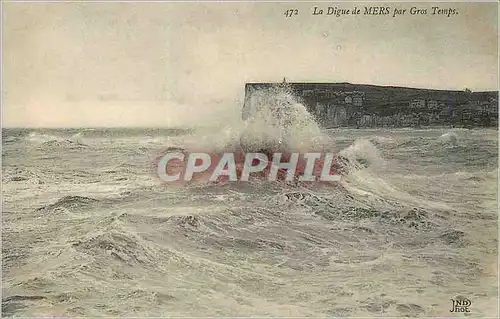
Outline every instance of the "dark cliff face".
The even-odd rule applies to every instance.
[[[243,109],[243,119],[247,118],[250,108],[249,103],[251,95],[257,91],[278,86],[286,86],[317,120],[321,124],[326,127],[339,126],[397,126],[453,125],[462,126],[498,126],[498,91],[480,92],[424,89],[401,87],[383,86],[343,83],[247,83],[245,87],[245,103]]]

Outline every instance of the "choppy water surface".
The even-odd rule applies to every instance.
[[[345,130],[339,129],[327,132],[335,142],[334,148],[357,163],[356,169],[336,186],[301,185],[260,181],[222,186],[202,185],[173,189],[159,183],[152,164],[157,154],[170,146],[181,146],[197,137],[191,132],[168,130],[3,130],[3,315],[8,316],[432,316],[450,316],[451,300],[460,296],[471,299],[471,315],[496,317],[497,313],[497,130]]]

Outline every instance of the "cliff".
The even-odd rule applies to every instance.
[[[247,83],[245,89],[245,100],[244,113],[248,108],[252,94],[258,90],[267,89],[277,85],[284,86],[291,91],[316,119],[325,127],[341,127],[345,126],[360,127],[376,127],[385,126],[400,127],[444,125],[465,126],[498,126],[498,91],[480,92],[426,89],[344,83]]]

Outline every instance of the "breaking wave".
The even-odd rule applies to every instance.
[[[290,89],[285,86],[278,85],[273,87],[256,91],[251,96],[244,110],[246,117],[245,121],[239,118],[235,119],[224,126],[210,132],[199,130],[190,142],[196,147],[203,147],[216,150],[241,148],[255,151],[264,148],[300,152],[315,150],[333,149],[333,140],[321,130],[320,126],[314,120],[305,107],[293,93]]]
[[[66,140],[65,138],[48,134],[45,134],[36,132],[33,132],[29,133],[25,138],[25,140],[29,142],[41,144],[49,142],[60,142]]]
[[[377,147],[368,140],[366,139],[358,139],[352,144],[346,148],[339,152],[339,154],[349,159],[351,163],[356,163],[360,166],[375,165],[382,165],[385,161]]]
[[[454,147],[458,145],[459,138],[455,132],[449,132],[442,134],[438,139],[438,140],[440,143],[449,145]]]
[[[29,143],[39,145],[40,147],[57,148],[59,147],[66,148],[80,149],[89,146],[83,143],[83,132],[75,134],[69,138],[47,134],[40,133],[36,132],[32,132],[24,138]]]
[[[246,112],[247,120],[245,124],[245,130],[242,136],[242,142],[252,147],[258,147],[263,144],[275,144],[280,141],[291,150],[303,151],[320,148],[324,148],[330,140],[327,135],[323,134],[321,128],[304,106],[297,98],[290,89],[285,86],[275,86],[268,89],[257,91],[250,96]]]

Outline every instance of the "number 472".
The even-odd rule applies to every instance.
[[[284,12],[285,17],[289,17],[288,18],[293,16],[298,15],[299,11],[298,9],[289,9]]]

